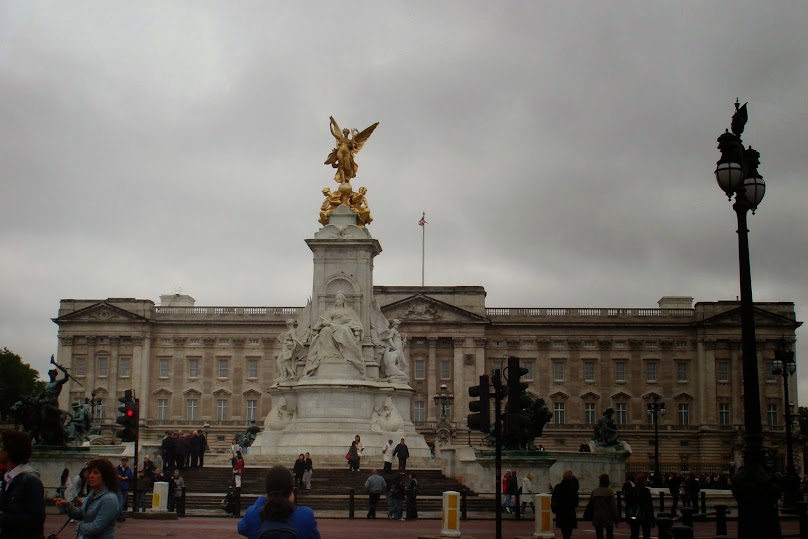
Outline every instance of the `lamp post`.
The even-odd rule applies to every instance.
[[[451,438],[451,425],[449,419],[449,409],[454,399],[453,394],[449,393],[446,384],[440,385],[440,393],[434,396],[435,405],[439,407],[440,414],[438,424],[436,429],[436,433],[438,440],[442,445],[448,443]]]
[[[792,404],[789,399],[789,390],[788,377],[795,375],[796,365],[794,352],[788,350],[786,340],[782,338],[780,346],[775,352],[775,360],[773,364],[773,374],[783,376],[784,392],[786,443],[786,474],[783,482],[784,492],[783,506],[794,508],[797,501],[802,501],[802,496],[800,492],[800,480],[796,471],[793,454],[792,433]]]
[[[740,294],[744,420],[743,464],[732,480],[732,491],[738,503],[739,539],[758,539],[763,537],[778,539],[782,538],[777,509],[779,490],[765,464],[765,451],[763,447],[760,395],[748,235],[747,216],[750,208],[754,214],[765,193],[765,184],[757,169],[759,162],[760,154],[750,147],[744,148],[741,138],[748,116],[746,104],[741,107],[736,99],[731,125],[732,134],[727,131],[718,138],[721,155],[714,173],[720,187],[730,199],[735,196],[733,207],[736,214],[739,252]]]
[[[659,448],[659,433],[658,422],[659,416],[664,416],[666,410],[664,401],[660,401],[659,396],[654,395],[653,402],[649,402],[647,406],[647,412],[653,423],[654,429],[654,476],[653,485],[659,488],[662,484],[662,479],[660,471]]]

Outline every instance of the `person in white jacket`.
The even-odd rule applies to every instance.
[[[389,439],[382,449],[383,458],[384,466],[383,471],[385,474],[392,472],[393,451],[394,449],[393,440]]]
[[[521,514],[525,513],[527,503],[529,503],[533,512],[535,513],[535,507],[533,501],[532,473],[528,473],[526,477],[522,480],[521,491]]]

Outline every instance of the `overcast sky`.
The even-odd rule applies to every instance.
[[[734,300],[739,293],[735,214],[714,180],[717,138],[729,125],[736,96],[750,105],[744,142],[759,150],[768,193],[749,225],[755,300],[796,302],[798,320],[808,320],[808,283],[805,277],[808,185],[805,178],[808,116],[808,2],[469,2],[36,2],[25,0],[0,2],[0,347],[7,346],[43,372],[57,347],[55,317],[61,298],[135,297],[154,300],[180,289],[204,305],[302,306],[311,292],[311,252],[303,241],[315,234],[322,187],[334,187],[333,170],[322,163],[333,146],[328,117],[351,129],[381,123],[358,156],[359,173],[352,186],[366,186],[374,220],[369,229],[385,250],[375,261],[376,285],[417,285],[421,278],[421,213],[426,211],[426,285],[484,285],[489,307],[654,307],[662,295],[693,296],[696,301]],[[808,397],[808,365],[799,352],[802,402]]]

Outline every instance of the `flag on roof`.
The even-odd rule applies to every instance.
[[[428,223],[425,220],[425,211],[422,215],[421,219],[417,222],[419,226],[423,226]]]

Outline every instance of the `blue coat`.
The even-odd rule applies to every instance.
[[[297,506],[294,511],[289,517],[289,522],[298,530],[298,539],[320,539],[320,535],[317,527],[317,523],[313,511],[309,507]],[[262,522],[260,514],[267,500],[265,496],[261,495],[256,501],[245,513],[239,522],[237,528],[239,534],[245,536],[249,539],[256,539],[258,533]]]
[[[81,520],[76,529],[77,533],[87,539],[115,539],[115,525],[119,510],[119,503],[117,495],[105,487],[99,494],[92,490],[85,499],[81,507],[67,506],[67,512],[71,518]]]

